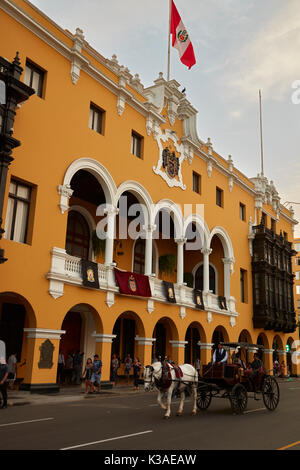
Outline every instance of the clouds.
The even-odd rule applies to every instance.
[[[264,97],[274,100],[282,100],[287,98],[290,94],[291,84],[300,76],[299,65],[300,35],[300,13],[298,0],[291,0],[288,2],[284,2],[282,6],[270,16],[268,20],[261,25],[249,42],[243,45],[238,55],[234,58],[232,70],[227,75],[227,82],[228,86],[235,89],[235,92],[241,94],[245,99],[250,100],[256,99],[258,89],[262,88],[264,92]]]

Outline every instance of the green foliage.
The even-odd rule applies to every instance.
[[[193,288],[194,284],[194,277],[192,273],[188,272],[184,273],[184,281],[187,285],[188,287]]]
[[[99,238],[97,235],[96,230],[94,230],[92,234],[92,244],[93,252],[95,256],[103,255],[105,252],[106,243],[106,239]]]
[[[159,271],[160,273],[171,274],[174,272],[176,265],[176,256],[173,254],[166,254],[168,255],[163,255],[159,257]]]

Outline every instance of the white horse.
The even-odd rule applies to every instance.
[[[183,376],[177,379],[174,367],[170,364],[168,364],[169,368],[169,377],[165,377],[163,365],[161,362],[154,362],[151,366],[147,365],[144,369],[144,388],[147,392],[155,386],[158,391],[158,395],[157,399],[158,403],[166,412],[164,416],[167,420],[170,416],[171,412],[171,403],[173,391],[177,389],[180,393],[180,402],[177,415],[181,417],[185,399],[185,391],[187,388],[193,391],[193,409],[192,414],[196,416],[197,408],[197,394],[198,374],[195,368],[191,364],[186,364],[179,366],[183,374]],[[165,405],[162,401],[162,397],[164,393],[167,393],[167,404]]]

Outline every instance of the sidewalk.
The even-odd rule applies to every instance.
[[[8,407],[12,406],[31,405],[53,404],[57,403],[81,401],[82,400],[93,400],[105,397],[122,396],[126,395],[131,396],[141,393],[144,389],[143,385],[140,385],[138,391],[133,390],[133,385],[131,384],[127,386],[122,384],[116,386],[110,389],[104,389],[99,392],[101,393],[85,394],[85,383],[77,386],[61,386],[59,393],[43,394],[31,393],[30,391],[8,390]]]

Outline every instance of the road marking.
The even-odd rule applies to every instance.
[[[83,444],[69,447],[60,449],[61,450],[69,450],[78,448],[88,446],[94,445],[111,441],[128,438],[132,437],[146,434],[154,432],[151,430],[147,431],[141,432],[140,433],[136,433],[128,435],[121,436],[93,442]]]
[[[285,450],[289,448],[293,447],[299,444],[300,444],[300,441],[296,441],[298,442],[293,443],[278,449],[276,450]]]
[[[54,420],[54,418],[45,418],[43,419],[31,420],[20,422],[9,423],[5,424],[1,424],[0,427],[12,426],[15,425],[31,423],[40,422],[45,421]]]
[[[249,410],[244,412],[244,414],[249,413],[255,412],[258,411],[266,410],[266,408],[258,408],[260,409]]]

